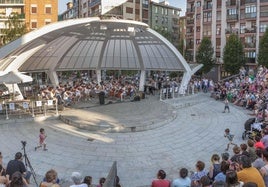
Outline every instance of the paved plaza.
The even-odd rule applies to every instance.
[[[205,162],[208,169],[211,155],[215,153],[222,154],[228,141],[224,136],[224,129],[229,128],[235,135],[234,142],[238,144],[243,142],[241,136],[244,130],[244,123],[249,117],[250,111],[230,105],[231,113],[223,113],[224,103],[210,98],[208,94],[201,93],[191,96],[181,97],[177,99],[160,101],[156,96],[150,96],[138,102],[126,102],[104,105],[92,105],[88,102],[81,103],[77,109],[67,109],[61,112],[60,115],[70,117],[72,121],[82,122],[85,126],[87,119],[91,125],[97,124],[104,126],[113,127],[114,131],[92,131],[63,123],[62,121],[54,118],[34,121],[26,119],[21,119],[16,121],[2,119],[0,124],[1,140],[0,150],[5,164],[12,159],[17,151],[21,151],[22,146],[21,141],[27,141],[26,152],[37,176],[38,183],[46,171],[52,168],[56,169],[61,180],[62,186],[68,186],[72,171],[80,171],[83,176],[88,175],[93,176],[93,183],[97,184],[100,177],[106,177],[114,161],[117,161],[118,174],[123,187],[138,187],[150,185],[159,169],[164,169],[167,174],[167,178],[172,180],[178,176],[178,170],[183,166],[193,171],[197,159]],[[41,127],[46,128],[48,151],[38,150],[35,153],[34,148],[38,142],[39,131]],[[131,129],[126,132],[122,129]]]

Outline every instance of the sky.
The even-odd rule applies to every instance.
[[[181,17],[182,16],[184,16],[186,9],[186,0],[168,0],[169,4],[172,6],[177,7],[182,9]],[[60,14],[64,12],[67,8],[66,4],[69,2],[72,2],[72,0],[58,0],[58,8],[59,6],[58,13]],[[161,1],[163,0],[159,0]]]

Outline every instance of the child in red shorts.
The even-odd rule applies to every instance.
[[[46,144],[45,140],[47,136],[45,133],[45,131],[42,127],[40,130],[39,139],[39,144],[36,148],[35,146],[35,152],[38,148],[42,148],[43,146],[43,150],[46,151],[47,151]]]

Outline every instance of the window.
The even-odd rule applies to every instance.
[[[31,29],[37,29],[37,20],[31,20]]]
[[[201,5],[201,1],[197,1],[199,2],[196,2],[196,7],[200,7]]]
[[[52,13],[51,6],[52,5],[45,5],[45,14],[51,14]]]
[[[149,5],[148,0],[143,0],[143,4],[146,5],[148,5],[148,3]]]
[[[200,19],[200,14],[196,14],[196,19]]]
[[[165,9],[165,15],[168,15],[168,9]]]
[[[219,49],[221,48],[221,40],[222,39],[218,38],[216,40],[216,48]]]
[[[221,19],[221,12],[217,12],[216,19],[216,20],[220,21]]]
[[[246,52],[245,55],[247,58],[255,58],[256,56],[256,52],[254,51],[248,51],[250,52]]]
[[[126,13],[133,14],[133,8],[127,7],[126,8]]]
[[[138,15],[140,14],[140,10],[139,9],[135,9],[135,14]]]
[[[217,27],[216,34],[219,35],[221,34],[221,25],[217,25]]]
[[[199,39],[197,39],[196,42],[196,44],[200,44],[201,40]]]
[[[207,15],[208,22],[209,21],[211,21],[212,17],[212,12],[208,12]]]
[[[252,5],[250,6],[246,6],[245,9],[245,13],[256,13],[256,5]]]
[[[268,27],[268,22],[262,22],[261,24],[260,22],[260,27],[259,31],[262,33],[264,33],[265,32],[267,27]]]
[[[155,7],[155,12],[157,15],[158,11],[158,7]]]
[[[227,11],[227,15],[236,15],[237,13],[237,9],[228,9]]]
[[[31,5],[31,12],[32,14],[36,14],[37,12],[37,5]]]
[[[83,3],[83,8],[84,10],[87,6],[87,4],[85,3]]]
[[[155,19],[155,23],[158,23],[158,16],[156,16]]]
[[[45,19],[45,25],[47,25],[51,23],[51,19]]]
[[[240,32],[241,34],[245,33],[245,28],[246,28],[245,24],[241,24],[240,27]]]
[[[196,32],[200,32],[200,26],[197,26],[196,28]]]

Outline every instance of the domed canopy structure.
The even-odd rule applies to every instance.
[[[191,73],[191,69],[180,53],[176,49],[172,44],[159,34],[151,29],[146,24],[139,22],[127,20],[101,20],[98,18],[84,18],[64,21],[48,25],[40,29],[27,34],[15,41],[0,49],[0,58],[3,58],[0,62],[0,71],[10,71],[14,69],[24,72],[44,72],[48,73],[50,80],[55,85],[59,84],[56,76],[57,72],[79,70],[96,70],[100,82],[100,74],[101,70],[141,70],[141,76],[146,70],[169,71],[179,71]],[[143,85],[139,86],[142,90]],[[145,78],[143,74],[142,80]],[[141,84],[145,84],[143,80]]]

